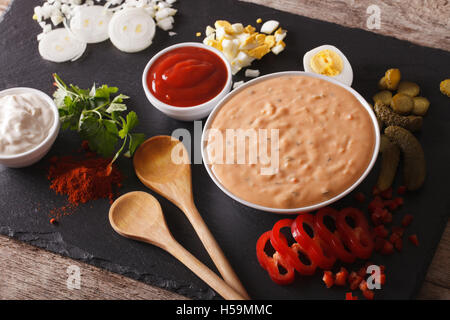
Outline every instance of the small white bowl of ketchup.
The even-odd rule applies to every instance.
[[[218,102],[230,92],[232,81],[231,67],[223,54],[218,50],[200,43],[187,42],[171,46],[159,52],[147,64],[143,72],[142,83],[146,96],[153,106],[170,117],[182,121],[190,121],[202,119],[209,115]]]

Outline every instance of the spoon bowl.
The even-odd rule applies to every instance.
[[[244,298],[207,267],[203,264],[184,248],[174,239],[168,228],[160,205],[156,198],[149,194],[144,192],[131,192],[118,198],[111,207],[109,213],[109,218],[112,228],[119,234],[125,237],[155,245],[168,252],[181,262],[212,288],[226,299],[240,300]]]
[[[188,153],[183,144],[178,140],[170,136],[156,136],[147,140],[136,150],[133,161],[136,174],[143,184],[169,200],[182,210],[190,222],[217,268],[220,273],[226,282],[243,296],[248,299],[249,297],[239,279],[233,270],[220,247],[209,230],[197,209],[194,203],[193,196],[190,163]]]
[[[111,225],[116,232],[125,237],[140,241],[148,242],[161,248],[164,244],[161,235],[166,235],[170,233],[165,221],[161,207],[156,198],[144,192],[131,192],[122,196],[115,201],[111,207],[109,213],[109,218]]]
[[[186,149],[181,145],[179,140],[166,136],[158,136],[149,139],[142,144],[136,152],[134,159],[134,168],[140,180],[146,185],[153,185],[156,183],[163,183],[180,177],[186,174],[186,166],[189,172],[189,160]]]

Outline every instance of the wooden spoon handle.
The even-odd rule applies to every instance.
[[[166,245],[164,249],[166,250],[187,267],[195,274],[206,283],[226,300],[244,300],[246,299],[232,288],[223,280],[215,273],[196,258],[182,246],[174,239],[172,237],[172,241],[167,241]]]
[[[247,299],[251,299],[250,298],[242,284],[224,254],[222,250],[211,233],[197,209],[193,203],[184,205],[182,209],[185,213],[208,253],[220,273],[225,281],[229,285]]]

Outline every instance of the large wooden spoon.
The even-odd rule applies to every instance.
[[[197,209],[194,203],[192,188],[191,173],[188,153],[183,144],[178,140],[169,136],[156,136],[147,140],[139,147],[134,156],[134,167],[137,175],[144,185],[168,199],[182,210],[189,220],[217,268],[225,281],[245,298],[250,298],[225,256],[218,244],[209,230]]]
[[[168,252],[176,258],[192,271],[225,299],[234,300],[239,300],[244,299],[242,296],[229,286],[215,273],[203,264],[184,248],[174,239],[167,226],[162,210],[158,201],[150,194],[143,192],[130,192],[118,198],[113,204],[110,209],[109,218],[111,225],[116,232],[125,237],[149,243],[159,247]]]

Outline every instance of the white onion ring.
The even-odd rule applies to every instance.
[[[65,28],[57,28],[45,34],[39,43],[39,52],[43,59],[50,61],[59,63],[68,61],[74,59],[79,58],[85,51],[87,46],[85,42],[80,41],[72,36]]]
[[[109,25],[109,36],[112,43],[120,50],[124,52],[131,53],[142,51],[151,45],[155,32],[155,23],[152,17],[143,8],[125,8],[122,10],[114,13]]]

